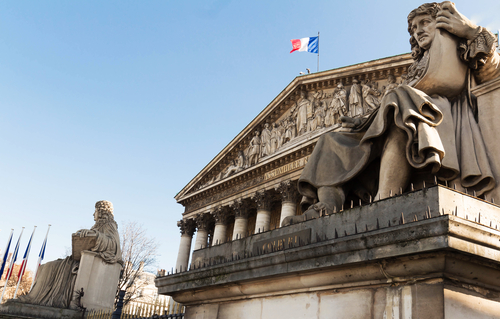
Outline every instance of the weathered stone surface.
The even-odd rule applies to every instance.
[[[84,295],[81,299],[81,304],[89,310],[113,309],[117,285],[120,277],[121,265],[117,263],[112,264],[106,263],[103,260],[97,253],[89,251],[83,251],[75,284],[75,290],[80,291],[83,287]]]
[[[497,309],[500,299],[500,232],[496,229],[500,223],[500,210],[498,206],[442,186],[428,188],[326,216],[194,252],[195,257],[205,262],[205,267],[170,276],[156,278],[159,293],[170,295],[187,306],[187,318],[321,318],[351,318],[494,318],[487,312],[479,312],[480,305],[488,305],[489,309]],[[255,243],[307,229],[312,231],[311,242],[255,256],[251,250]],[[464,297],[468,301],[461,304],[463,311],[448,310]],[[231,259],[232,252],[240,252],[240,258]],[[458,316],[459,312],[470,316]]]
[[[0,318],[5,319],[47,318],[56,319],[82,319],[82,312],[77,310],[59,308],[42,306],[38,305],[34,305],[22,303],[15,300],[9,300],[0,306]]]

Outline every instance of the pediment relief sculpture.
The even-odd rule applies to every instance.
[[[343,117],[357,118],[365,117],[378,107],[380,103],[379,99],[385,92],[401,84],[396,82],[396,77],[389,73],[387,79],[376,81],[371,81],[367,79],[361,84],[354,78],[350,86],[344,86],[341,80],[332,88],[319,90],[309,90],[299,89],[295,102],[276,120],[272,123],[264,123],[262,129],[254,131],[252,137],[244,150],[238,152],[236,157],[230,160],[229,164],[206,181],[201,183],[196,189],[201,189],[240,172],[255,165],[261,161],[271,156],[297,138],[324,128],[328,128],[336,125],[340,127]],[[377,88],[387,81],[387,86],[382,86],[381,91]]]

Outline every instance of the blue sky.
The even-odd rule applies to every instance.
[[[21,246],[24,251],[33,226],[38,225],[29,266],[32,270],[48,224],[52,224],[45,261],[62,257],[71,246],[71,232],[93,226],[92,214],[95,201],[104,199],[114,202],[116,222],[139,221],[159,243],[158,267],[168,269],[175,265],[180,234],[176,224],[184,209],[172,198],[296,76],[307,68],[317,71],[317,55],[300,52],[289,54],[292,39],[320,35],[320,71],[409,52],[406,15],[422,1],[205,1],[1,1],[0,9],[0,250],[4,248],[10,229],[14,227],[16,240],[22,226],[26,227]],[[500,27],[500,2],[478,0],[474,1],[456,1],[457,8],[475,22],[496,32]]]

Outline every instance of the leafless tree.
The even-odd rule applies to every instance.
[[[122,258],[124,263],[121,277],[119,281],[115,302],[117,301],[119,290],[126,290],[124,301],[124,305],[133,300],[139,297],[138,293],[146,283],[140,280],[141,272],[154,264],[156,260],[158,244],[153,237],[149,237],[146,230],[141,225],[135,222],[122,223],[119,231],[121,235],[121,239]]]

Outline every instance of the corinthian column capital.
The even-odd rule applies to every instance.
[[[211,221],[210,214],[208,213],[199,213],[195,218],[196,226],[198,230],[208,230]]]
[[[271,198],[269,194],[269,193],[264,190],[259,190],[252,196],[252,200],[254,200],[257,204],[258,211],[259,210],[270,210],[271,204]]]
[[[281,182],[276,188],[275,186],[275,190],[281,194],[282,200],[284,202],[290,202],[295,203],[297,199],[298,193],[297,189],[296,182],[292,182],[291,180]]]
[[[185,235],[186,234],[192,237],[196,227],[196,224],[194,220],[192,219],[185,219],[177,222],[177,225],[180,229],[181,235]]]
[[[236,219],[237,218],[248,218],[248,213],[249,213],[248,209],[248,205],[245,200],[241,198],[234,201],[230,204],[230,209],[231,207],[234,211]]]
[[[226,225],[228,220],[229,215],[228,208],[227,206],[219,206],[215,208],[215,209],[212,213],[213,217],[214,216],[216,226],[218,224]]]

